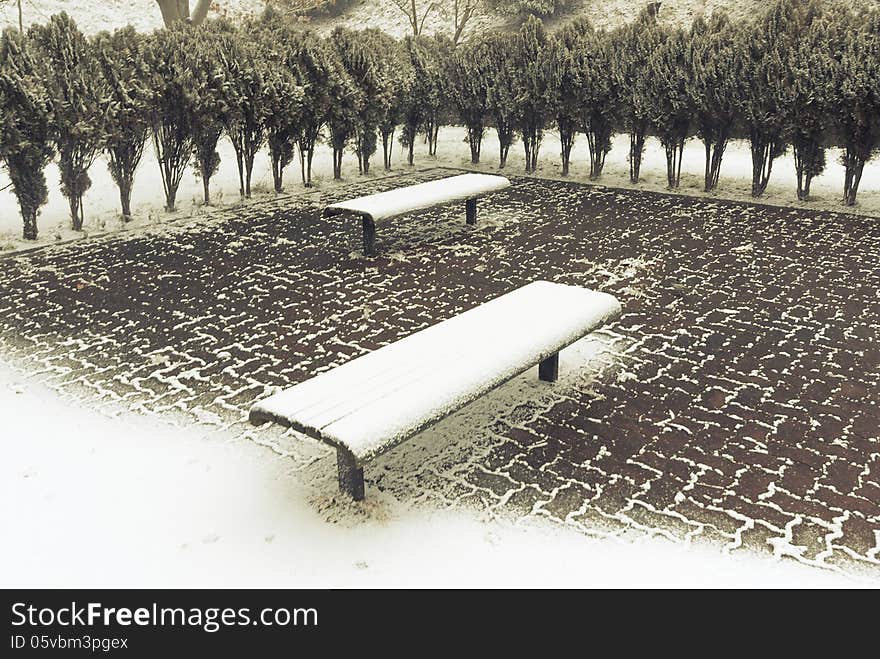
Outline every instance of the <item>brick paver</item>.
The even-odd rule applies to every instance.
[[[110,411],[133,410],[229,429],[291,456],[298,476],[329,496],[335,487],[334,458],[325,448],[287,431],[248,428],[244,414],[255,397],[300,381],[537,278],[582,285],[616,294],[624,305],[622,320],[563,354],[563,377],[553,386],[524,375],[367,468],[367,486],[412,504],[480,507],[492,515],[554,519],[592,534],[655,534],[678,540],[770,552],[812,564],[877,571],[880,556],[880,223],[865,218],[517,178],[511,189],[481,201],[479,226],[466,227],[459,205],[403,218],[379,227],[376,259],[361,258],[359,226],[347,218],[320,219],[320,204],[449,173],[438,170],[394,179],[375,180],[219,214],[193,224],[54,247],[0,261],[0,354],[88,404]]]

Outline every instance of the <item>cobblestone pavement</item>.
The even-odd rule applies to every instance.
[[[298,382],[537,278],[597,288],[617,295],[625,307],[621,321],[563,352],[561,381],[550,386],[526,374],[380,459],[366,470],[369,497],[393,496],[407,504],[480,507],[490,515],[553,519],[593,535],[662,535],[674,541],[759,550],[813,564],[880,573],[880,233],[879,222],[838,215],[516,178],[511,189],[481,201],[479,225],[468,228],[458,205],[380,225],[375,259],[360,257],[360,227],[347,218],[320,219],[320,204],[450,173],[435,170],[394,179],[378,180],[218,214],[191,224],[61,246],[0,261],[0,354],[81,401],[112,413],[131,410],[228,429],[290,456],[296,477],[313,487],[316,499],[335,493],[335,461],[328,449],[287,430],[246,425],[246,410],[253,399]]]

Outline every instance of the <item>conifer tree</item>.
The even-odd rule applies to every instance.
[[[548,48],[548,39],[542,21],[531,15],[524,23],[514,41],[512,51],[514,82],[517,86],[515,100],[516,121],[523,141],[527,173],[534,172],[537,167],[538,154],[543,135],[543,131],[549,120],[552,112],[551,101],[551,71]]]
[[[8,172],[14,192],[18,200],[23,223],[23,239],[35,241],[38,237],[37,217],[40,209],[49,198],[44,169],[54,156],[54,142],[53,99],[45,82],[47,75],[43,61],[36,56],[29,38],[16,29],[7,28],[0,39],[0,157]]]
[[[122,216],[125,221],[131,220],[131,197],[135,173],[141,160],[150,128],[148,113],[152,100],[152,91],[149,86],[144,53],[144,40],[131,25],[111,33],[101,33],[95,38],[94,45],[96,56],[107,93],[106,110],[104,129],[104,148],[108,158],[108,168],[112,178],[119,189]]]
[[[690,60],[692,47],[688,33],[681,29],[675,29],[670,32],[648,61],[645,74],[651,128],[665,149],[667,185],[671,190],[679,187],[684,146],[687,140],[691,136],[694,110],[689,90],[690,86],[689,76],[691,72]]]
[[[693,43],[691,63],[692,70],[689,76],[691,99],[695,108],[697,132],[705,147],[705,163],[704,190],[708,192],[714,190],[718,183],[723,155],[730,139],[734,136],[741,72],[737,70],[735,28],[726,14],[722,12],[715,12],[707,23],[701,17],[695,20],[691,30],[691,38]]]
[[[189,27],[184,24],[176,24],[169,28],[155,32],[148,37],[144,57],[152,101],[147,113],[150,124],[152,141],[161,176],[168,212],[175,212],[177,191],[193,151],[192,113],[189,96],[188,51],[192,47]]]
[[[836,91],[834,103],[840,137],[843,148],[842,162],[845,169],[843,203],[848,206],[854,206],[865,163],[875,155],[880,141],[880,69],[880,11],[873,9],[864,9],[845,18],[844,43],[834,87]]]
[[[610,73],[613,77],[616,93],[616,101],[619,107],[619,118],[621,126],[628,132],[630,140],[629,157],[629,176],[632,183],[639,183],[641,163],[650,124],[650,108],[647,87],[651,82],[646,68],[654,52],[662,43],[663,33],[659,26],[655,15],[644,8],[634,21],[611,33],[612,68]]]
[[[793,3],[800,9],[788,65],[792,74],[792,90],[787,111],[788,129],[793,149],[797,180],[797,198],[803,202],[809,199],[812,179],[824,171],[826,163],[825,145],[828,139],[832,125],[833,100],[835,93],[833,86],[840,59],[840,45],[845,40],[835,27],[836,23],[825,11],[819,2],[812,0],[805,3]]]
[[[104,144],[104,126],[106,111],[105,92],[93,48],[71,18],[65,12],[51,17],[46,24],[32,26],[29,31],[32,41],[46,61],[46,85],[53,99],[53,133],[58,154],[62,193],[68,200],[73,231],[82,231],[84,218],[82,197],[92,185],[88,172]]]

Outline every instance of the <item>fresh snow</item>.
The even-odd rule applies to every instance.
[[[492,175],[468,173],[370,195],[329,205],[324,212],[330,216],[343,212],[350,212],[369,216],[376,221],[441,204],[483,196],[510,186],[510,182],[506,177]]]
[[[277,421],[330,444],[347,448],[361,465],[578,340],[619,315],[622,307],[612,295],[573,286],[542,281],[534,282],[283,391],[255,404],[250,413],[254,422]]]
[[[438,511],[426,506],[411,507],[379,494],[361,503],[318,497],[290,459],[245,439],[192,426],[176,427],[159,417],[132,415],[114,419],[65,398],[0,364],[0,409],[7,411],[0,439],[0,580],[3,586],[254,587],[672,587],[818,587],[877,586],[877,581],[858,581],[832,572],[747,553],[725,555],[711,547],[675,544],[655,536],[634,542],[616,538],[591,538],[576,530],[538,521],[525,525],[478,517],[466,509]]]

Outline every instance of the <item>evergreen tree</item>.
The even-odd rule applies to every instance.
[[[515,98],[516,120],[524,145],[527,174],[537,169],[537,160],[544,129],[552,115],[551,70],[548,49],[548,40],[542,21],[531,15],[524,23],[513,44],[512,52],[513,58],[512,67],[515,74],[516,94]]]
[[[411,87],[415,82],[415,77],[408,54],[400,43],[381,32],[381,41],[383,52],[383,57],[390,71],[391,94],[383,98],[378,127],[383,142],[383,164],[386,171],[390,170],[392,166],[393,137],[397,127],[403,122],[408,99],[411,98]]]
[[[194,143],[193,138],[192,115],[189,100],[188,51],[192,46],[189,26],[181,23],[153,33],[147,38],[144,57],[152,101],[147,113],[150,124],[153,145],[161,176],[168,213],[176,209],[176,196],[183,175],[190,160]]]
[[[190,123],[192,131],[193,153],[196,168],[203,185],[204,205],[210,205],[210,179],[219,167],[220,161],[217,145],[225,127],[229,122],[232,96],[230,91],[235,85],[235,81],[228,78],[228,67],[224,67],[223,62],[228,53],[229,46],[239,38],[233,27],[224,21],[209,21],[193,30],[186,68],[188,103],[191,112]]]
[[[489,82],[493,77],[489,69],[490,61],[485,52],[484,42],[478,41],[458,47],[449,64],[449,81],[453,104],[460,119],[466,127],[472,163],[479,164],[481,147],[488,111]]]
[[[345,101],[347,94],[353,93],[354,88],[332,49],[314,31],[298,29],[287,21],[283,21],[274,37],[285,50],[288,69],[293,73],[304,93],[302,121],[297,139],[304,187],[311,187],[312,164],[315,147],[321,135],[322,128],[333,119],[337,104]]]
[[[587,20],[579,19],[564,28],[560,37],[567,45],[575,60],[573,64],[571,92],[577,105],[580,109],[579,128],[587,135],[590,163],[590,180],[601,177],[606,155],[610,150],[615,125],[617,121],[614,82],[609,74],[612,64],[611,42],[607,33],[594,30]]]
[[[374,29],[356,32],[337,27],[331,37],[344,67],[356,88],[360,102],[355,118],[354,133],[360,173],[369,173],[370,159],[377,149],[377,130],[390,96],[394,93],[393,82],[393,73],[385,57],[387,45],[380,31]]]
[[[865,163],[875,155],[880,139],[880,60],[880,13],[875,9],[865,9],[845,19],[848,25],[844,31],[844,43],[834,87],[836,91],[834,104],[840,136],[843,146],[842,160],[845,170],[843,203],[848,206],[854,206]]]
[[[265,74],[266,93],[265,97],[266,107],[265,123],[266,139],[270,156],[274,190],[277,194],[283,192],[283,178],[285,168],[293,161],[297,139],[302,133],[306,110],[304,105],[305,90],[298,82],[297,77],[292,70],[288,68],[285,49],[277,43],[274,31],[261,30],[261,43],[265,46],[263,50],[267,63]]]
[[[559,31],[551,40],[549,47],[549,62],[553,83],[550,88],[552,95],[550,103],[555,115],[556,126],[560,136],[562,169],[562,176],[568,176],[570,168],[570,157],[576,135],[582,124],[582,116],[581,95],[577,93],[580,82],[580,72],[584,53],[581,48],[581,35],[569,27]],[[588,23],[580,22],[581,30],[591,30]]]
[[[431,137],[430,152],[436,139],[436,131],[439,127],[439,115],[443,106],[443,90],[440,80],[445,69],[439,56],[436,41],[427,37],[408,37],[404,40],[403,47],[409,62],[408,72],[410,76],[408,83],[404,86],[403,117],[400,141],[408,150],[408,165],[414,165],[414,147],[419,133],[423,132]],[[450,64],[449,71],[454,68]]]
[[[794,87],[791,65],[795,49],[794,40],[797,36],[797,21],[793,0],[777,0],[758,20],[738,30],[737,63],[735,67],[739,77],[737,100],[739,116],[749,141],[752,160],[752,197],[760,197],[766,189],[775,159],[783,154],[787,147],[788,112]]]
[[[45,25],[33,25],[29,31],[32,41],[46,60],[46,85],[53,98],[53,133],[58,154],[62,193],[68,200],[73,231],[82,231],[84,219],[82,197],[91,186],[88,170],[103,147],[106,106],[105,93],[93,48],[71,18],[65,12],[51,17]]]
[[[632,23],[626,25],[611,33],[612,66],[611,71],[617,94],[616,102],[619,106],[619,118],[622,126],[628,132],[630,140],[629,160],[630,182],[639,183],[641,163],[650,124],[650,98],[647,89],[651,82],[647,69],[647,65],[656,49],[661,45],[664,35],[657,22],[656,15],[644,9]]]
[[[427,78],[425,86],[426,90],[425,118],[421,129],[425,136],[428,146],[429,155],[436,156],[436,152],[440,128],[448,112],[450,89],[447,74],[455,46],[452,41],[441,35],[437,34],[432,38],[422,40],[428,52],[430,65],[425,72]]]
[[[740,72],[737,68],[735,29],[724,12],[715,12],[707,23],[700,18],[696,19],[691,29],[692,49],[691,73],[688,77],[691,86],[690,92],[695,111],[698,135],[704,144],[706,157],[705,164],[704,188],[706,192],[714,190],[718,183],[723,155],[729,141],[734,134],[737,115],[737,101],[740,90]]]
[[[266,121],[271,108],[271,89],[268,83],[270,63],[257,37],[258,31],[256,24],[247,24],[235,34],[227,33],[218,34],[218,50],[221,75],[226,82],[226,107],[221,116],[224,130],[234,148],[239,175],[241,198],[250,198],[253,166],[256,155],[266,142]]]
[[[108,159],[108,168],[112,178],[119,189],[122,215],[125,221],[131,220],[131,196],[135,173],[141,160],[150,127],[148,112],[152,102],[152,91],[147,83],[148,79],[143,51],[145,43],[132,26],[128,26],[111,33],[103,32],[95,38],[94,47],[107,95],[104,129],[104,146]]]
[[[651,56],[647,64],[645,73],[647,101],[647,106],[650,110],[650,126],[664,147],[666,159],[667,184],[670,189],[677,189],[680,183],[682,158],[684,146],[692,131],[694,109],[690,94],[691,56],[692,46],[688,32],[675,28]]]
[[[792,74],[792,89],[787,110],[788,130],[793,148],[797,180],[797,198],[803,202],[809,199],[812,179],[823,172],[826,164],[825,146],[831,126],[836,68],[840,59],[840,44],[845,40],[834,28],[835,22],[822,12],[822,4],[812,0],[806,3],[794,3],[800,10],[788,65]]]
[[[511,56],[516,43],[516,37],[506,35],[499,33],[493,33],[481,40],[473,56],[486,59],[487,70],[493,72],[488,81],[486,101],[499,142],[499,168],[503,169],[506,165],[509,150],[515,139],[517,123],[517,100],[518,90],[517,75],[514,60]]]
[[[53,99],[45,83],[47,75],[44,64],[35,55],[33,46],[27,37],[17,30],[9,28],[3,32],[0,42],[0,157],[7,170],[18,201],[23,222],[23,236],[25,240],[36,240],[38,236],[37,217],[40,209],[49,199],[44,170],[54,156],[54,142]]]

